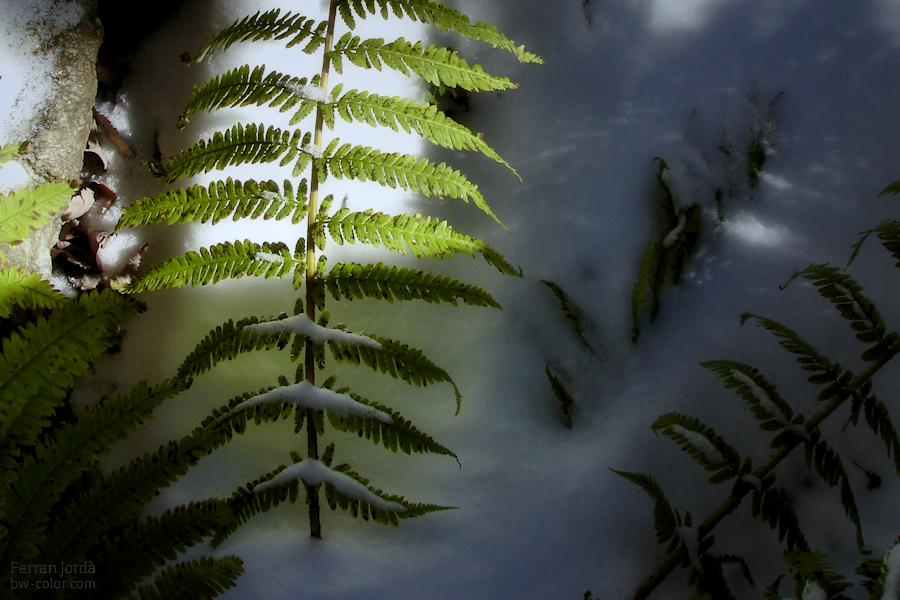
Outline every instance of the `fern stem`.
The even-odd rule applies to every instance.
[[[314,157],[312,161],[310,179],[309,210],[307,221],[306,278],[306,294],[305,311],[310,320],[315,322],[314,280],[316,272],[315,236],[317,225],[319,185],[317,162],[324,159]],[[320,77],[320,86],[323,91],[327,91],[330,60],[330,54],[332,49],[337,9],[337,0],[331,0],[323,56],[323,64]],[[319,459],[316,425],[313,410],[307,408],[306,415],[308,458]],[[309,509],[311,538],[321,539],[320,504],[317,490],[312,493]],[[311,343],[306,345],[305,356],[305,380],[314,386],[316,367],[314,353]],[[314,147],[319,151],[322,146],[324,119],[323,102],[318,102],[314,135]]]
[[[830,401],[804,424],[806,431],[811,433],[859,388],[900,352],[900,341],[893,344],[881,358],[871,363],[858,375],[844,387],[837,391]],[[739,506],[742,500],[751,490],[750,485],[736,485],[729,497],[697,527],[698,539],[702,539],[711,532],[716,525]],[[635,593],[634,600],[642,600],[648,597],[652,592],[686,557],[686,549],[682,543]],[[769,473],[800,444],[801,439],[797,439],[777,449],[752,475],[760,480]]]

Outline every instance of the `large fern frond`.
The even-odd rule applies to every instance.
[[[304,134],[299,129],[292,132],[261,124],[238,124],[224,132],[216,132],[210,140],[202,140],[170,159],[165,167],[164,181],[170,184],[178,179],[246,163],[270,163],[282,158],[280,165],[283,166],[297,158],[294,170],[294,176],[300,173],[309,163],[311,150],[308,145],[311,138],[310,133]]]
[[[0,544],[0,555],[11,555],[25,558],[36,551],[54,507],[66,487],[110,451],[115,443],[123,439],[159,405],[188,387],[190,382],[183,380],[169,380],[153,388],[140,384],[127,395],[105,400],[80,414],[77,422],[62,429],[56,438],[36,447],[33,455],[28,455],[18,467],[3,509],[3,524],[9,531]]]
[[[407,249],[418,258],[449,258],[455,253],[464,253],[474,257],[476,253],[480,253],[486,262],[506,274],[521,277],[521,271],[518,271],[497,252],[483,241],[456,232],[446,222],[427,216],[405,214],[394,216],[374,212],[370,209],[364,212],[352,212],[343,208],[322,223],[337,244],[361,242],[379,246],[405,254]]]
[[[486,292],[480,288],[457,281],[450,278],[405,268],[399,269],[395,266],[387,266],[380,263],[373,265],[363,265],[352,263],[337,263],[324,279],[325,287],[335,299],[377,298],[392,302],[395,298],[399,300],[409,300],[420,299],[430,303],[449,302],[456,306],[458,299],[470,305],[500,308],[499,304]]]
[[[407,133],[414,132],[437,145],[454,150],[470,150],[480,152],[503,165],[516,174],[515,170],[490,147],[480,136],[476,136],[467,128],[448,117],[433,104],[425,103],[421,104],[409,99],[382,96],[363,91],[351,90],[329,106],[331,112],[326,118],[326,123],[333,127],[334,110],[347,122],[357,121],[366,123],[373,127],[380,125],[397,132],[401,128]]]
[[[756,517],[761,516],[762,520],[769,525],[772,530],[777,530],[779,541],[785,543],[788,550],[809,550],[809,545],[804,534],[800,528],[799,521],[790,498],[782,488],[768,487],[762,490],[754,490],[751,506],[752,515]]]
[[[128,315],[143,309],[142,305],[135,301],[110,292],[83,295],[78,301],[65,303],[46,318],[41,318],[4,340],[0,366],[0,465],[0,476],[15,465],[19,445],[34,445],[40,432],[44,428],[76,378],[86,372],[92,360],[101,355],[119,339],[114,328]]]
[[[875,435],[880,435],[885,446],[889,458],[892,454],[896,472],[900,475],[900,439],[893,425],[887,408],[883,401],[879,400],[873,396],[868,396],[863,402],[863,410],[866,422]]]
[[[201,61],[214,52],[227,50],[232,44],[243,41],[280,40],[293,36],[286,46],[291,47],[311,37],[311,41],[307,48],[311,51],[323,42],[327,21],[316,25],[314,21],[290,12],[279,18],[280,10],[276,9],[246,17],[234,23],[206,42],[196,55],[188,61],[192,63]]]
[[[316,107],[316,101],[304,90],[321,89],[315,84],[317,77],[311,85],[306,78],[298,78],[273,71],[264,76],[265,66],[257,66],[251,71],[249,65],[244,65],[212,79],[199,88],[195,88],[179,121],[179,128],[183,128],[188,122],[191,115],[203,111],[209,111],[229,107],[246,106],[254,104],[260,106],[279,107],[279,112],[286,112],[299,104],[299,108],[289,121],[292,126],[310,114]]]
[[[710,479],[711,483],[723,482],[739,475],[741,459],[737,452],[720,436],[716,435],[714,429],[705,426],[700,420],[676,413],[668,413],[659,417],[651,427],[655,434],[663,433],[668,436],[708,471],[715,473]]]
[[[328,344],[332,354],[337,361],[357,365],[363,364],[392,377],[416,386],[424,386],[430,383],[448,382],[453,388],[455,394],[458,414],[461,405],[462,397],[456,385],[445,370],[433,363],[419,350],[389,339],[373,336],[381,347],[376,347],[330,341]]]
[[[153,583],[144,584],[136,590],[136,599],[141,600],[211,600],[234,586],[238,577],[243,573],[243,563],[237,556],[224,556],[220,558],[210,558],[202,555],[201,558],[168,566],[156,576]]]
[[[830,447],[824,439],[817,435],[813,442],[806,445],[808,465],[814,466],[817,473],[831,488],[840,483],[840,492],[841,502],[846,515],[856,528],[856,539],[859,550],[864,553],[868,553],[865,549],[865,544],[863,538],[859,513],[848,477],[838,453]]]
[[[403,17],[404,12],[411,19],[426,23],[432,23],[442,31],[454,30],[461,35],[486,42],[496,48],[500,48],[513,53],[520,62],[543,64],[543,59],[524,50],[524,46],[517,46],[494,27],[479,21],[473,25],[469,17],[442,4],[437,4],[429,0],[377,0],[377,4],[383,18],[388,19],[388,7],[399,17]],[[338,8],[343,19],[350,29],[354,29],[353,11],[364,20],[369,14],[375,14],[376,0],[339,0]]]
[[[664,543],[675,537],[676,527],[680,524],[680,520],[673,509],[658,482],[652,476],[641,473],[633,473],[609,469],[614,473],[637,485],[643,489],[654,502],[654,525],[659,545]]]
[[[129,594],[145,579],[168,561],[176,560],[178,554],[212,536],[231,522],[231,508],[226,500],[210,499],[179,506],[156,517],[137,519],[127,526],[113,539],[108,540],[99,555],[100,560],[96,567],[96,574],[92,577],[96,589],[102,589],[106,597],[115,598]]]
[[[63,209],[73,193],[72,188],[66,183],[49,183],[39,186],[33,190],[23,189],[11,194],[0,194],[0,243],[15,244],[26,238],[33,231],[48,223],[51,217]]]
[[[260,245],[246,240],[219,244],[206,248],[201,248],[199,253],[191,251],[182,256],[171,259],[146,272],[128,283],[116,285],[116,289],[124,293],[133,294],[145,291],[215,283],[223,279],[250,276],[269,278],[276,277],[281,278],[291,275],[296,267],[302,263],[304,256],[294,256],[283,243],[267,244]]]
[[[412,44],[401,38],[386,44],[382,38],[363,40],[348,33],[335,42],[334,49],[330,56],[335,71],[340,74],[343,68],[342,55],[358,67],[367,69],[374,68],[380,71],[383,65],[408,76],[413,72],[432,84],[463,88],[468,91],[497,91],[517,88],[517,84],[504,77],[491,76],[478,65],[469,65],[454,51],[433,45],[426,47],[420,42]]]
[[[154,198],[145,198],[125,209],[117,228],[160,223],[166,219],[170,225],[210,221],[214,224],[229,217],[236,221],[242,218],[255,219],[259,218],[281,220],[289,217],[294,225],[306,217],[308,210],[306,180],[301,181],[295,194],[292,184],[286,179],[281,191],[275,181],[259,182],[249,180],[243,183],[229,179],[212,183],[207,187],[197,185],[164,193]]]
[[[23,270],[15,267],[0,269],[0,319],[8,317],[16,305],[29,310],[35,310],[61,307],[66,299],[37,273]]]

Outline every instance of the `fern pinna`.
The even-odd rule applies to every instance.
[[[128,293],[215,282],[245,276],[291,278],[295,289],[305,288],[291,315],[230,321],[210,333],[182,365],[180,376],[190,378],[242,353],[275,348],[287,351],[298,365],[291,379],[281,376],[278,385],[233,399],[205,424],[208,428],[231,422],[238,431],[248,422],[293,416],[298,433],[306,427],[306,457],[293,453],[294,465],[281,467],[234,493],[232,501],[240,522],[285,500],[295,502],[302,490],[309,507],[311,536],[320,538],[320,488],[332,509],[341,508],[385,524],[446,508],[415,503],[381,492],[346,465],[334,465],[334,444],[321,448],[327,425],[338,431],[352,432],[395,451],[456,455],[389,408],[340,386],[333,375],[320,380],[316,372],[327,368],[326,353],[336,362],[366,367],[417,386],[445,381],[454,389],[458,412],[461,396],[449,374],[415,349],[376,334],[359,334],[328,326],[327,296],[336,301],[357,299],[408,300],[500,307],[482,288],[423,271],[376,264],[339,263],[330,266],[322,255],[327,244],[366,244],[421,258],[448,258],[458,254],[479,256],[502,273],[517,276],[521,273],[485,242],[455,231],[447,222],[417,214],[390,215],[371,211],[332,210],[333,196],[321,197],[325,181],[351,179],[438,197],[470,201],[499,222],[475,184],[448,165],[326,138],[337,119],[414,134],[444,148],[479,152],[516,173],[484,140],[430,104],[330,85],[329,76],[346,68],[389,69],[423,78],[427,83],[474,92],[513,89],[517,84],[468,63],[451,50],[404,40],[361,39],[352,33],[357,21],[373,15],[407,17],[507,50],[524,63],[543,62],[489,26],[431,0],[331,0],[327,21],[318,22],[295,13],[265,12],[242,18],[211,38],[189,62],[197,62],[242,41],[281,40],[290,49],[323,56],[321,73],[303,77],[247,66],[234,69],[196,87],[179,122],[183,128],[197,112],[252,105],[292,112],[290,126],[314,118],[312,129],[285,130],[261,124],[238,124],[198,143],[169,160],[163,172],[166,183],[246,163],[276,163],[292,171],[282,185],[272,181],[223,181],[171,191],[138,202],[124,213],[120,227],[157,223],[217,222],[223,219],[290,219],[294,225],[306,220],[306,236],[294,244],[235,242],[216,245],[166,261],[120,289]],[[335,33],[340,21],[350,30],[340,36]]]
[[[669,437],[711,474],[710,483],[731,483],[731,492],[723,503],[695,528],[682,519],[651,475],[616,472],[642,487],[655,502],[654,519],[659,543],[669,543],[666,562],[636,591],[635,598],[646,598],[679,564],[690,569],[690,582],[697,586],[697,598],[733,598],[720,568],[723,557],[711,554],[713,528],[750,495],[752,514],[771,526],[787,549],[784,558],[790,574],[797,582],[796,594],[812,598],[844,598],[840,592],[850,585],[830,569],[824,556],[811,550],[787,493],[776,485],[775,467],[797,447],[804,447],[808,469],[831,487],[838,487],[843,510],[856,529],[856,543],[861,553],[868,554],[863,537],[860,515],[843,459],[826,440],[819,426],[840,407],[849,405],[848,424],[858,425],[861,417],[876,436],[880,437],[900,476],[900,439],[889,415],[888,407],[874,394],[872,377],[900,352],[900,334],[889,330],[874,304],[863,293],[862,287],[840,268],[815,263],[791,277],[805,277],[848,323],[858,341],[865,345],[861,357],[866,366],[856,373],[830,360],[788,327],[770,319],[745,312],[740,322],[752,321],[773,334],[784,349],[794,355],[812,384],[822,387],[817,398],[824,406],[810,418],[797,413],[758,369],[735,361],[721,360],[700,363],[721,378],[748,406],[762,430],[773,433],[772,454],[757,467],[700,420],[677,413],[662,414],[651,428]],[[870,579],[868,586],[871,600],[896,598],[900,585],[900,547],[895,545],[883,560],[869,559],[856,571]],[[863,235],[854,248],[851,262],[869,236],[875,234],[894,257],[900,259],[900,223],[888,220]],[[883,193],[900,193],[900,181],[886,188]],[[777,579],[765,597],[777,598]]]

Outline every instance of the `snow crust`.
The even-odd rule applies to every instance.
[[[356,416],[373,419],[389,424],[393,422],[391,416],[387,413],[354,400],[350,395],[339,393],[326,389],[317,387],[304,381],[299,383],[283,386],[249,398],[232,409],[226,416],[230,416],[261,404],[285,401],[295,405],[316,410],[326,410],[332,413],[343,416]]]
[[[682,426],[677,425],[670,425],[671,430],[682,436],[704,456],[706,460],[713,464],[726,464],[726,459],[707,437],[699,433],[687,429]]]
[[[373,348],[380,349],[382,344],[369,337],[332,328],[323,327],[313,322],[304,313],[295,316],[275,321],[264,322],[246,326],[244,330],[255,331],[262,333],[278,333],[289,332],[304,336],[316,344],[321,344],[329,341]]]
[[[348,475],[332,470],[320,461],[313,459],[307,459],[286,468],[270,480],[259,485],[254,488],[254,493],[259,493],[271,487],[297,479],[304,481],[308,485],[316,486],[324,482],[331,484],[338,491],[347,497],[367,503],[380,510],[398,513],[405,512],[406,508],[398,503],[387,501],[372,492],[359,482]]]

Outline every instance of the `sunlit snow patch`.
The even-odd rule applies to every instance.
[[[656,0],[653,4],[651,11],[650,25],[653,30],[661,32],[683,32],[698,31],[708,22],[716,8],[722,4],[722,0]]]
[[[771,248],[781,248],[795,239],[795,235],[786,227],[778,225],[768,225],[762,222],[755,216],[746,212],[742,212],[727,220],[725,224],[725,229],[727,234],[749,244]]]

